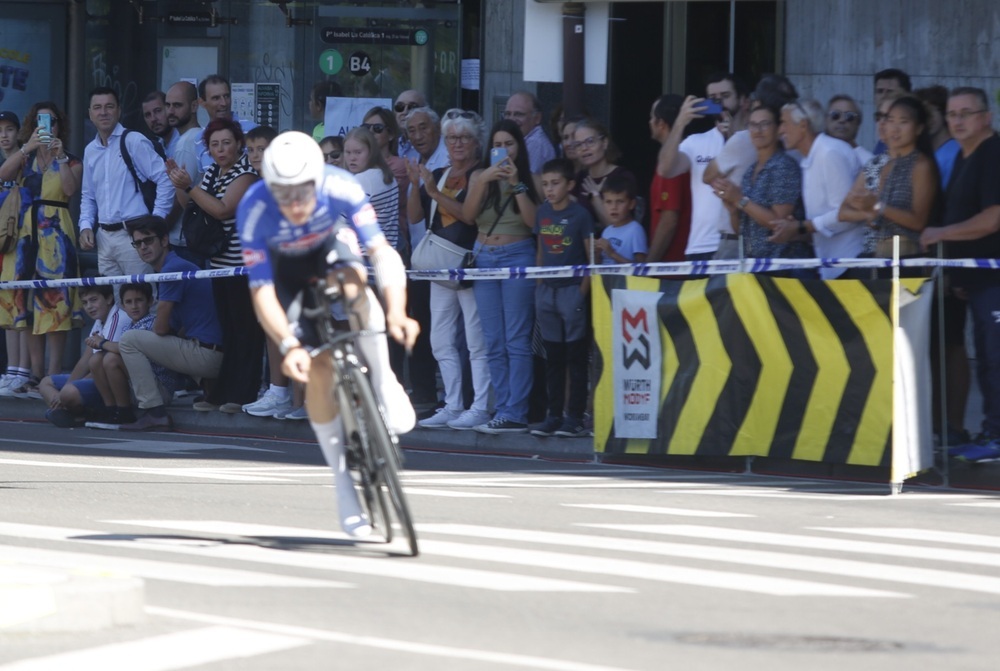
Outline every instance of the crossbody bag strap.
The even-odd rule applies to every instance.
[[[500,208],[496,218],[484,237],[489,238],[492,234],[498,224],[506,209],[516,195],[516,194],[512,192],[508,196],[503,203]],[[471,258],[470,265],[474,264],[475,260],[482,248],[480,245],[480,248],[474,252]]]
[[[427,234],[432,233],[434,218],[437,208],[437,201],[432,198],[431,200],[430,213],[427,222]],[[451,166],[448,166],[444,171],[437,185],[439,192],[445,187],[447,179],[450,173]]]

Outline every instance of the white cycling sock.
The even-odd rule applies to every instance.
[[[351,475],[347,467],[343,433],[342,419],[338,417],[328,423],[320,424],[310,421],[325,459],[333,471],[339,511],[342,529],[352,537],[367,537],[371,532],[370,523],[361,508]]]
[[[411,431],[416,424],[416,415],[408,396],[392,370],[388,354],[387,337],[384,333],[378,335],[362,336],[357,339],[358,347],[368,365],[373,386],[386,410],[387,421],[395,434],[399,435]],[[369,311],[366,328],[378,332],[384,332],[386,327],[385,314],[372,290],[367,288]]]

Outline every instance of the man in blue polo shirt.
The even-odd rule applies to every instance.
[[[172,430],[172,421],[165,409],[166,402],[152,367],[152,362],[196,379],[217,377],[222,363],[222,331],[218,321],[210,279],[184,279],[159,283],[155,320],[151,330],[131,330],[122,336],[119,350],[129,375],[139,408],[147,412],[134,423],[120,425],[120,430]],[[168,238],[169,226],[161,217],[149,216],[132,224],[132,244],[142,261],[149,264],[156,273],[196,271],[198,267],[171,252]]]

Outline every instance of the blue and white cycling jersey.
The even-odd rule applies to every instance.
[[[285,219],[277,203],[263,181],[256,182],[246,192],[237,209],[237,227],[243,251],[243,262],[247,269],[251,287],[273,283],[273,271],[270,254],[292,257],[312,252],[333,233],[336,227],[346,221],[349,228],[338,234],[338,239],[356,248],[358,240],[368,249],[379,241],[385,243],[385,238],[379,227],[376,214],[361,187],[351,174],[333,166],[327,166],[324,179],[317,189],[317,201],[315,211],[304,225],[294,225]],[[356,249],[357,257],[362,257],[361,249]],[[352,229],[357,236],[347,235]]]

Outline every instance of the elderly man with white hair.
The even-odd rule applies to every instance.
[[[784,105],[781,110],[779,135],[787,150],[796,150],[804,157],[801,162],[803,199],[806,219],[802,220],[779,220],[771,222],[773,232],[770,241],[780,243],[811,237],[817,256],[821,258],[856,258],[863,251],[864,229],[860,222],[839,221],[839,209],[862,165],[849,144],[825,134],[826,116],[824,106],[814,99],[801,99]],[[823,279],[834,279],[844,272],[844,268],[822,268],[819,273]]]

